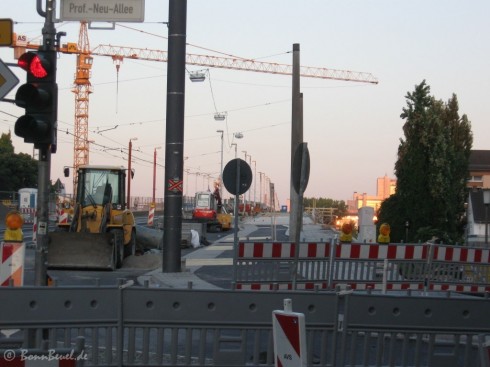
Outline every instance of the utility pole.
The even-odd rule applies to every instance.
[[[181,271],[181,245],[183,177],[184,125],[185,95],[186,29],[187,0],[169,0],[168,64],[167,81],[166,140],[165,163],[164,220],[164,227],[162,259],[162,272],[169,273]]]
[[[297,238],[297,233],[301,231],[300,225],[298,228],[298,221],[302,220],[302,215],[299,200],[299,195],[295,190],[293,186],[293,164],[295,153],[297,148],[303,141],[303,128],[301,115],[300,73],[300,44],[293,44],[293,60],[292,83],[292,112],[291,135],[291,164],[290,187],[290,208],[289,231],[289,237],[291,241]]]

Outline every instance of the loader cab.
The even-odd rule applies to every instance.
[[[113,209],[122,210],[125,208],[125,179],[126,175],[125,170],[119,167],[93,167],[80,167],[78,171],[77,200],[81,205],[82,208],[89,206],[101,206],[110,203]]]

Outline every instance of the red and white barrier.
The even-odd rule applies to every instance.
[[[250,242],[239,242],[239,258],[289,258],[294,257],[295,249],[295,243],[272,243]],[[309,243],[300,245],[299,258],[324,258],[330,256],[330,243]]]
[[[154,224],[155,207],[152,203],[150,206],[148,218],[148,226],[153,226]]]
[[[356,290],[391,290],[446,291],[472,293],[490,292],[490,265],[490,249],[452,246],[432,243],[416,244],[402,244],[345,243],[333,245],[329,243],[300,243],[299,256],[295,258],[295,244],[275,242],[244,242],[239,242],[236,262],[239,267],[235,284],[236,289],[245,290],[292,290],[294,273],[287,273],[286,263],[301,261],[299,271],[295,274],[300,277],[294,290],[332,289],[338,284],[346,284]],[[253,275],[265,271],[263,280]],[[277,269],[279,262],[283,264],[282,273]],[[386,268],[380,269],[379,264],[386,264]],[[274,263],[276,268],[267,266]]]
[[[306,354],[306,336],[305,319],[304,314],[292,312],[292,308],[291,299],[284,299],[284,310],[277,310],[273,311],[273,328],[274,350],[274,359],[276,367],[306,367],[307,363]]]
[[[444,245],[422,244],[386,244],[356,243],[347,244],[343,243],[335,246],[335,258],[352,260],[354,259],[383,260],[426,260],[430,252],[430,246],[433,246],[433,251],[432,260],[437,261],[485,263],[490,263],[490,249],[474,248],[464,248]],[[295,243],[285,243],[239,242],[239,258],[289,258],[294,257],[295,247]],[[330,243],[304,243],[300,245],[299,258],[325,258],[330,256]]]
[[[34,208],[20,208],[19,210],[22,215],[24,219],[24,223],[31,224],[34,222],[35,215],[36,209]]]
[[[17,242],[2,242],[0,246],[1,246],[0,280],[0,286],[8,286],[12,278],[14,286],[22,286],[23,284],[25,253],[25,244]]]

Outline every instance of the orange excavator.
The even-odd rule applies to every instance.
[[[209,232],[228,230],[231,228],[232,218],[231,214],[227,213],[222,203],[219,187],[219,183],[215,182],[214,186],[215,186],[214,192],[206,191],[197,192],[195,196],[195,207],[192,214],[193,219],[199,222],[204,222],[207,224],[207,228]]]

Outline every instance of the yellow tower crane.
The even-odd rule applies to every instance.
[[[89,96],[92,92],[90,80],[93,56],[103,56],[110,57],[115,61],[117,74],[124,59],[130,59],[163,62],[168,62],[168,51],[123,46],[105,45],[99,45],[90,50],[87,26],[87,22],[81,22],[78,43],[68,43],[60,47],[58,51],[67,54],[77,54],[77,66],[73,91],[75,95],[74,158],[73,166],[76,171],[79,166],[89,163],[89,142],[88,138]],[[273,74],[292,75],[292,65],[268,62],[236,57],[203,55],[186,53],[186,64],[214,68],[219,68]],[[300,66],[300,76],[304,77],[375,84],[379,81],[371,74],[367,72],[361,72],[305,66]],[[14,42],[12,46],[16,49],[16,55],[20,54],[18,48],[38,48],[39,45],[30,44],[18,46],[14,43],[16,38],[14,33]],[[76,191],[76,178],[74,178],[74,194]]]

